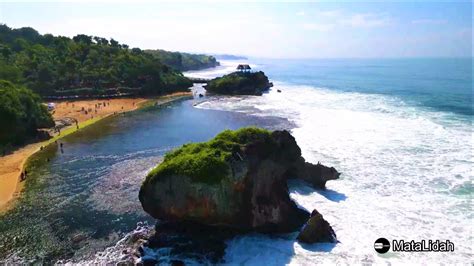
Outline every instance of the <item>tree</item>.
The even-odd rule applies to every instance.
[[[67,95],[74,95],[88,88],[98,88],[93,92],[98,95],[104,93],[104,88],[113,87],[124,87],[141,88],[141,91],[134,90],[137,94],[163,93],[165,84],[172,90],[182,90],[192,86],[191,82],[172,67],[165,67],[159,58],[144,52],[138,48],[130,49],[128,45],[120,43],[113,39],[109,41],[101,37],[78,34],[71,39],[63,36],[41,35],[30,28],[25,28],[20,30],[12,29],[5,25],[0,25],[0,78],[21,84],[44,96]],[[173,53],[174,58],[180,58],[180,53]]]
[[[92,42],[92,37],[87,35],[82,34],[78,34],[80,35],[77,35],[73,37],[73,41],[75,41],[77,43],[83,43],[87,45],[90,45]]]
[[[27,138],[35,135],[38,128],[49,127],[55,126],[51,116],[44,105],[41,102],[40,97],[32,92],[32,91],[25,88],[16,86],[12,83],[4,80],[0,80],[0,120],[1,124],[0,131],[0,146],[4,146],[10,144],[20,144]]]
[[[119,44],[119,42],[118,42],[112,38],[111,37],[110,42],[111,46],[115,48],[120,47]]]

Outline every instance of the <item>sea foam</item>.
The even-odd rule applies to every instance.
[[[257,264],[262,261],[303,265],[313,263],[345,263],[399,262],[437,263],[441,261],[451,263],[469,260],[472,252],[470,199],[473,162],[472,151],[472,125],[461,121],[456,122],[452,114],[414,107],[395,97],[351,92],[339,92],[311,86],[297,86],[277,81],[271,91],[260,97],[210,97],[195,107],[201,108],[242,112],[260,116],[275,116],[287,118],[298,126],[292,130],[306,160],[333,166],[343,173],[341,180],[328,182],[329,192],[314,191],[299,183],[290,184],[291,197],[309,211],[315,208],[319,210],[334,228],[340,243],[333,247],[302,247],[292,239],[264,236],[244,236],[229,242],[226,259],[230,263]],[[456,247],[454,254],[430,253],[402,253],[380,256],[373,250],[373,242],[380,237],[409,240],[436,239],[453,241]]]

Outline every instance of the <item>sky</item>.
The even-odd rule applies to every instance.
[[[50,3],[0,2],[0,22],[14,28],[30,26],[41,32],[71,37],[77,34],[84,34],[112,38],[133,47],[214,54],[221,53],[272,58],[361,58],[412,57],[471,57],[473,53],[472,22],[472,2],[410,2],[406,1],[390,2],[322,2],[300,3],[266,2],[262,3],[250,2],[194,2],[190,3],[178,2],[157,3],[153,2],[123,2],[111,1],[99,3],[87,2]]]

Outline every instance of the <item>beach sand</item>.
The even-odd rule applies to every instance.
[[[80,128],[90,125],[108,116],[118,113],[126,112],[134,110],[142,106],[147,102],[154,102],[161,104],[192,95],[191,93],[176,93],[156,98],[130,98],[103,100],[91,100],[65,101],[55,102],[55,108],[52,114],[55,120],[67,118],[72,118],[77,120]],[[44,141],[30,144],[20,148],[11,154],[0,157],[0,213],[4,212],[12,206],[13,199],[18,196],[21,191],[24,184],[28,180],[20,182],[20,175],[27,160],[31,155],[40,150],[40,146],[45,146],[60,138],[77,131],[76,125],[74,123],[70,126],[62,129],[60,136],[56,133],[50,135],[54,137],[46,141]],[[95,108],[98,103],[101,103],[101,107]],[[81,109],[90,110],[86,113]]]

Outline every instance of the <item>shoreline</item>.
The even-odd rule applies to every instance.
[[[54,133],[50,139],[29,144],[26,145],[5,156],[0,157],[0,165],[2,165],[2,169],[0,169],[0,215],[2,215],[11,209],[23,190],[26,180],[21,181],[20,176],[31,157],[39,151],[41,147],[45,147],[64,137],[74,133],[81,129],[92,125],[101,120],[111,116],[133,111],[151,106],[152,101],[156,105],[161,105],[192,96],[192,92],[178,92],[162,96],[149,98],[128,98],[105,100],[97,100],[63,101],[55,102],[57,106],[53,115],[54,120],[73,116],[78,122],[79,129],[73,124],[62,129],[60,134]],[[110,105],[97,113],[93,114],[90,119],[87,114],[74,110],[75,105],[88,107],[93,106],[97,103],[105,102],[112,103],[112,107],[107,109]]]

